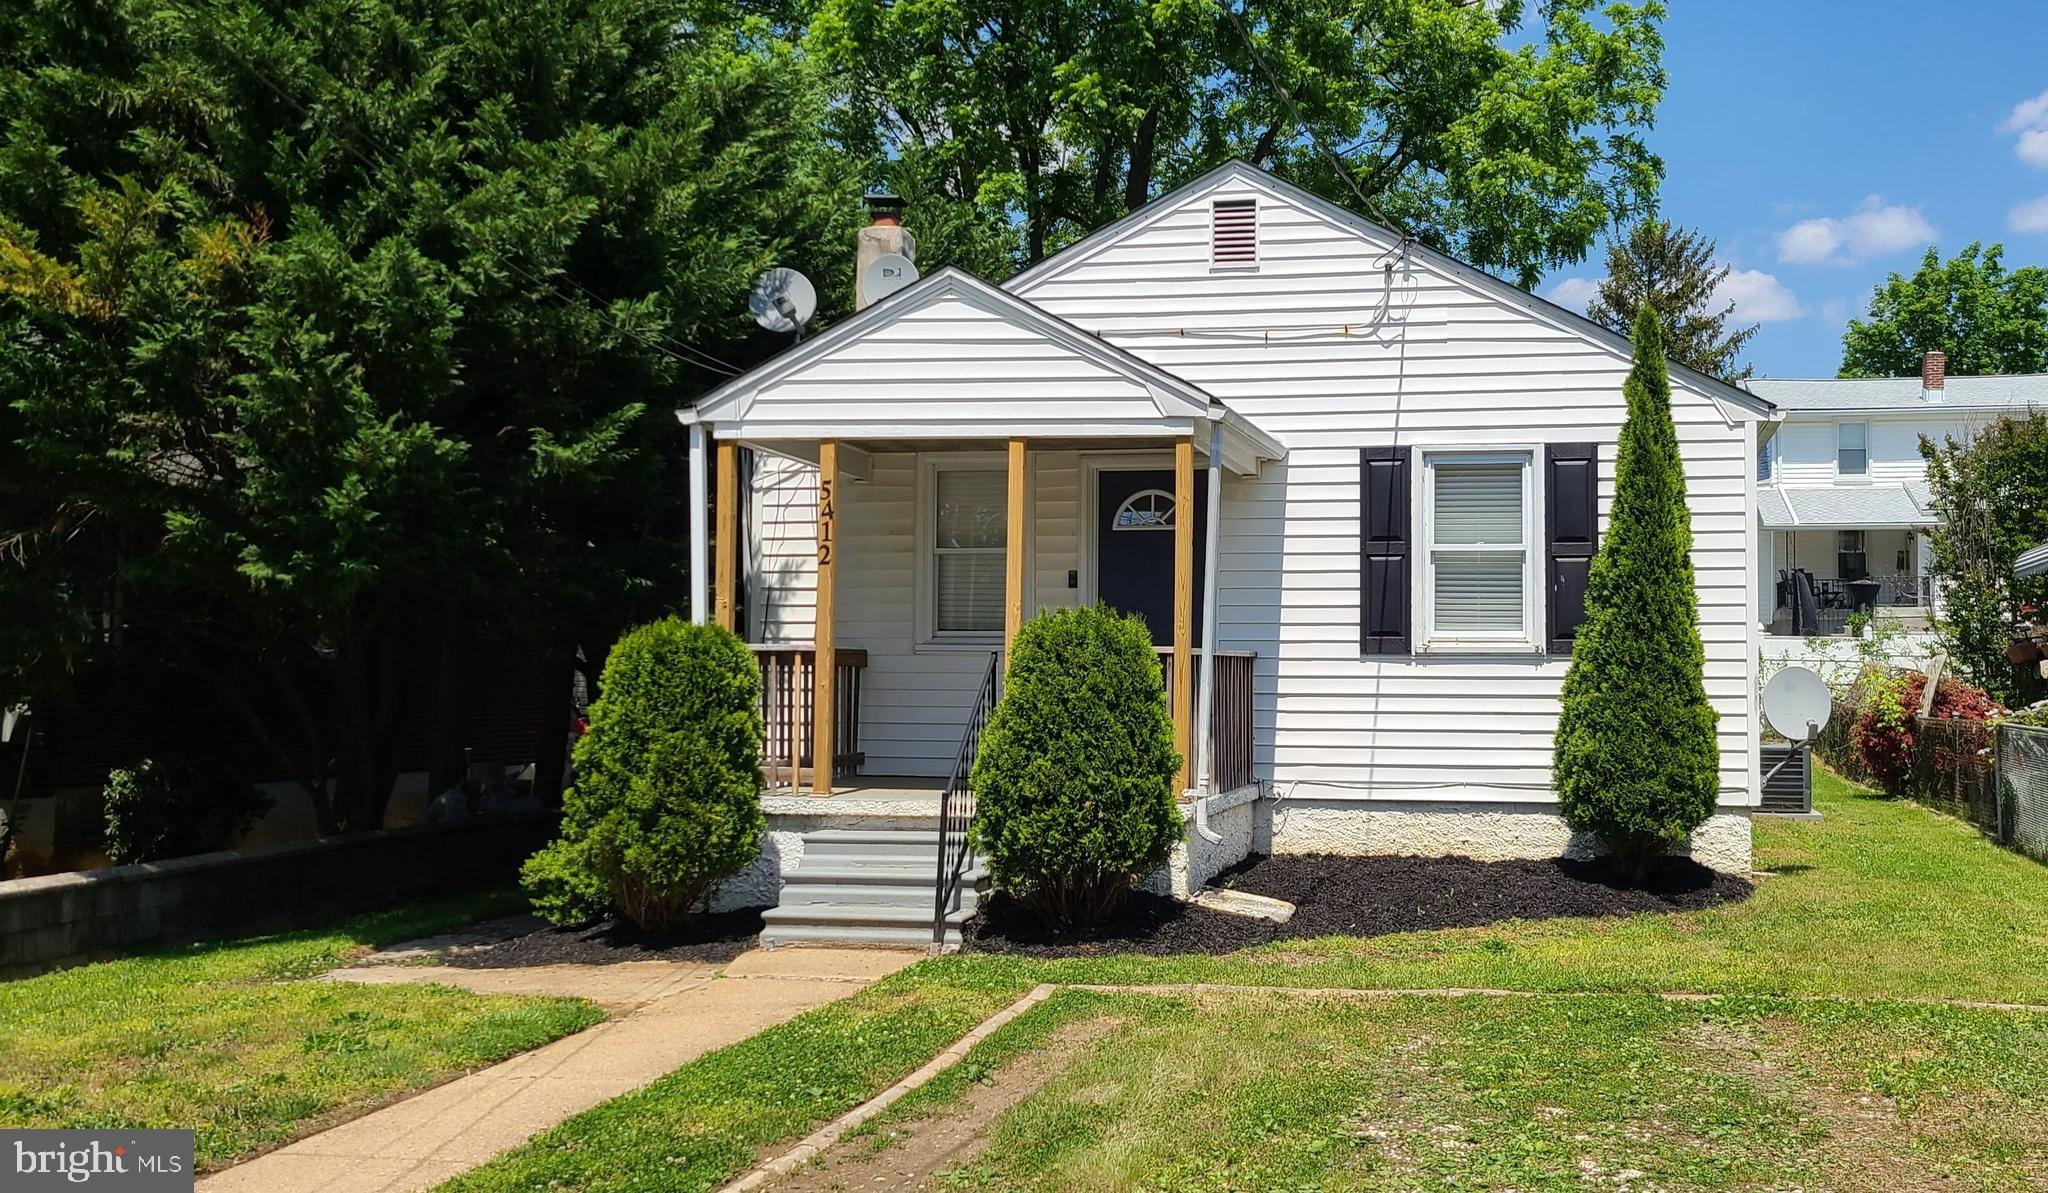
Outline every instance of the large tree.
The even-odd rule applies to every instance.
[[[62,659],[131,621],[150,629],[130,636],[221,677],[252,722],[276,728],[278,708],[301,714],[277,753],[296,756],[326,832],[378,826],[390,793],[399,731],[432,703],[431,677],[449,635],[486,631],[564,657],[675,601],[683,590],[674,406],[759,351],[744,315],[747,281],[769,263],[843,270],[853,181],[820,148],[823,96],[790,46],[708,4],[666,0],[110,0],[7,8],[0,23],[0,414],[2,609],[56,607],[71,617],[33,643],[6,638],[0,680],[45,685]]]
[[[2007,704],[2021,704],[2038,698],[2043,687],[2036,679],[2016,670],[2005,656],[2013,625],[2023,620],[2022,607],[2048,608],[2048,576],[2017,577],[2018,554],[2048,540],[2048,414],[2033,410],[2024,416],[2000,419],[1961,440],[1921,441],[1933,507],[1941,519],[1927,532],[1934,553],[1930,569],[1941,583],[1943,612],[1936,627],[1951,657],[1970,681]]]
[[[1873,293],[1866,318],[1851,320],[1843,338],[1842,377],[1919,376],[1924,353],[1935,349],[1945,353],[1948,372],[1958,375],[2048,373],[2048,268],[2026,266],[2008,271],[2003,264],[2003,245],[1973,243],[1957,256],[1943,262],[1936,247],[1929,247],[1918,270],[1909,277],[1894,273]]]
[[[1730,266],[1716,264],[1717,243],[1697,230],[1682,228],[1664,219],[1645,219],[1608,245],[1607,273],[1587,311],[1588,317],[1617,332],[1628,334],[1639,310],[1646,305],[1656,316],[1668,359],[1730,382],[1750,377],[1752,369],[1739,360],[1742,348],[1758,332],[1758,326],[1728,328],[1735,304],[1717,298],[1718,289],[1732,271]]]
[[[994,241],[1018,264],[1029,264],[1194,174],[1239,155],[1352,208],[1406,224],[1427,242],[1530,287],[1548,268],[1582,259],[1601,230],[1652,208],[1663,167],[1643,142],[1666,83],[1661,61],[1662,4],[1556,0],[1534,7],[1515,0],[1119,0],[1082,4],[1061,0],[818,0],[806,43],[834,72],[842,95],[838,136],[901,188],[974,213],[940,220],[985,262]]]

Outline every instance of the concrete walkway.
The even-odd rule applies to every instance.
[[[200,1193],[404,1193],[433,1186],[484,1162],[584,1109],[640,1087],[701,1055],[839,999],[923,957],[922,953],[860,949],[788,948],[772,952],[752,951],[723,966],[644,961],[598,966],[558,965],[516,969],[471,969],[431,965],[381,965],[335,971],[328,980],[392,983],[436,982],[484,992],[568,995],[588,998],[611,1009],[613,1018],[577,1034],[460,1078],[200,1180]]]

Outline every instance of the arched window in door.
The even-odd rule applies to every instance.
[[[1166,530],[1175,526],[1176,505],[1173,495],[1161,489],[1146,489],[1133,494],[1118,508],[1111,524],[1115,531]]]

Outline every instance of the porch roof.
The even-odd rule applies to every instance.
[[[1767,485],[1759,486],[1759,521],[1764,528],[1775,530],[1811,529],[1914,528],[1932,525],[1941,519],[1929,511],[1927,495],[1917,486],[1899,482],[1806,487]]]
[[[1201,388],[957,268],[947,267],[722,386],[677,416],[686,424],[704,423],[716,438],[740,440],[804,459],[819,440],[836,440],[872,450],[959,448],[964,441],[1009,439],[1138,447],[1191,437],[1205,453],[1211,424],[1223,428],[1223,465],[1240,474],[1255,473],[1261,461],[1284,458],[1284,446]]]

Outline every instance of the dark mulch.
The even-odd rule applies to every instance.
[[[447,955],[445,963],[455,967],[489,969],[561,964],[600,965],[643,960],[726,963],[753,947],[761,930],[763,907],[695,916],[687,928],[675,933],[647,933],[625,921],[609,921],[582,929],[547,928],[480,949]]]
[[[1745,879],[1716,872],[1687,859],[1669,858],[1639,887],[1621,882],[1603,862],[1559,860],[1484,862],[1463,858],[1304,856],[1253,857],[1215,884],[1296,903],[1298,911],[1287,925],[1209,911],[1157,895],[1133,893],[1110,923],[1080,941],[1049,932],[1029,909],[999,893],[968,927],[965,951],[1050,956],[1081,956],[1117,953],[1225,953],[1277,940],[1335,935],[1368,937],[1406,931],[1481,926],[1502,921],[1691,911],[1748,898],[1754,887]]]

